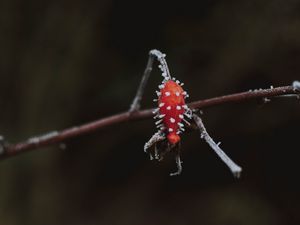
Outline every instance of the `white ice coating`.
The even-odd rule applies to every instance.
[[[294,81],[293,81],[292,85],[294,89],[295,90],[296,90],[300,91],[300,82],[296,80]]]
[[[57,131],[53,131],[51,132],[50,132],[46,134],[28,139],[28,143],[37,144],[42,141],[52,138],[58,135],[58,132]]]
[[[165,59],[166,55],[159,51],[160,50],[154,49],[150,51],[150,55],[154,55],[156,57],[160,64],[159,67],[160,68],[162,72],[162,76],[164,77],[164,80],[170,80],[171,78],[171,77],[166,60]]]

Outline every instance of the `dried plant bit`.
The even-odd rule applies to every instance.
[[[155,150],[154,148],[155,157],[156,161],[159,157],[158,148],[157,147],[157,143],[155,143]]]
[[[159,131],[155,133],[150,139],[146,144],[145,142],[144,151],[145,152],[147,152],[150,147],[154,144],[165,139],[165,135],[160,131]]]
[[[177,171],[173,173],[170,173],[170,176],[176,176],[181,174],[182,172],[182,162],[180,158],[180,156],[178,153],[175,158],[176,163],[177,167]]]
[[[151,162],[154,158],[150,152],[149,151],[149,155]]]

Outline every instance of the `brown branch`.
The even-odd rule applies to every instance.
[[[132,112],[125,112],[104,118],[78,126],[59,131],[55,131],[39,136],[30,138],[26,141],[14,144],[5,143],[4,141],[0,141],[0,159],[3,159],[14,156],[18,154],[27,152],[42,147],[60,143],[68,139],[90,133],[103,128],[124,122],[144,119],[152,117],[152,111],[155,109],[148,109]],[[268,98],[278,96],[295,95],[299,95],[299,82],[295,81],[293,85],[267,89],[262,89],[217,97],[193,102],[187,105],[192,109],[201,109],[222,104],[242,102],[252,99],[263,98]]]

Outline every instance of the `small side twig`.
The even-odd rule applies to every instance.
[[[145,88],[151,73],[154,60],[154,56],[153,55],[149,53],[149,56],[147,64],[143,74],[143,76],[139,86],[135,97],[130,107],[129,111],[132,112],[136,111],[140,109],[140,104]]]
[[[210,136],[206,130],[206,129],[201,119],[198,115],[194,114],[193,117],[194,120],[199,129],[201,134],[201,138],[203,138],[210,146],[220,158],[228,167],[231,171],[233,173],[234,177],[239,178],[242,171],[242,168],[232,161],[226,154],[219,146],[219,144],[216,144],[212,138]]]
[[[162,53],[158,50],[154,49],[149,52],[149,56],[147,64],[143,74],[142,79],[138,88],[137,91],[136,95],[130,107],[129,111],[132,112],[136,111],[140,109],[140,103],[145,89],[151,73],[154,61],[155,56],[160,63],[160,68],[162,71],[162,76],[166,79],[171,79],[171,77],[167,63],[165,59],[165,54]]]

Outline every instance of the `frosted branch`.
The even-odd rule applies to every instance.
[[[242,168],[240,167],[229,158],[226,154],[219,146],[219,144],[216,144],[212,138],[210,136],[206,130],[206,129],[200,117],[195,114],[194,113],[193,118],[194,120],[199,129],[201,134],[201,138],[203,138],[210,146],[225,164],[226,164],[233,174],[234,177],[239,178],[242,171]]]
[[[42,147],[57,144],[64,142],[69,139],[95,132],[96,130],[103,129],[107,127],[126,122],[150,118],[152,118],[154,109],[148,109],[144,110],[137,110],[133,112],[125,112],[113,115],[103,118],[84,124],[80,126],[72,127],[61,131],[57,131],[57,134],[48,136],[42,135],[44,137],[40,139],[37,144],[36,139],[30,139],[26,141],[14,144],[10,144],[6,142],[4,144],[0,142],[0,149],[2,149],[2,154],[0,151],[0,159],[4,159],[10,157],[33,150],[38,150]],[[298,82],[293,85],[259,90],[254,92],[249,92],[249,91],[207,99],[195,101],[188,104],[189,107],[194,110],[197,109],[201,109],[224,104],[231,103],[245,102],[254,99],[270,98],[273,97],[291,94],[300,94]]]

